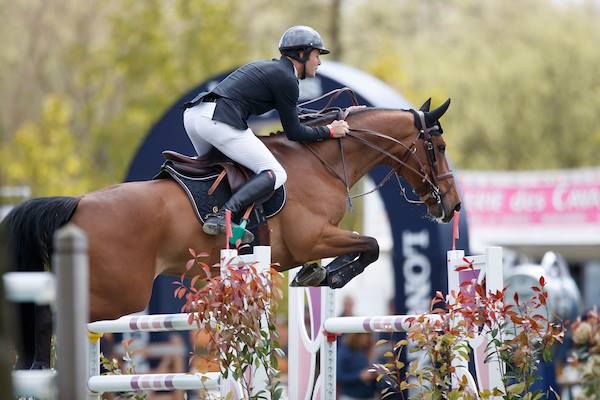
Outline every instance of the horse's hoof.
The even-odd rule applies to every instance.
[[[304,264],[293,280],[290,284],[291,287],[316,287],[321,286],[326,279],[326,272],[325,268],[315,263],[309,264]]]

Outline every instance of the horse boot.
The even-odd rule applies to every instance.
[[[353,278],[362,272],[363,272],[366,265],[360,262],[360,253],[351,253],[343,255],[337,257],[325,267],[326,271],[326,278],[321,282],[319,286],[328,286],[333,289],[337,289],[343,287]]]
[[[225,210],[229,210],[234,214],[239,213],[252,204],[265,198],[274,191],[275,181],[275,174],[270,170],[265,170],[254,176],[247,182],[236,192],[232,196],[221,208],[217,213],[208,215],[203,226],[203,231],[210,235],[216,235],[225,233],[225,227],[226,223],[225,216]],[[244,233],[241,239],[241,243],[251,243],[254,239],[254,235],[249,231],[244,229]],[[238,225],[232,223],[232,227],[237,227],[241,229]]]
[[[305,263],[295,276],[291,283],[290,282],[290,287],[312,287],[321,286],[321,284],[326,278],[326,268],[316,263]]]

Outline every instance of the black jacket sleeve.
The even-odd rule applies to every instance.
[[[289,140],[301,142],[309,142],[320,141],[329,138],[329,130],[326,126],[312,128],[301,124],[298,117],[297,101],[299,96],[299,87],[295,81],[287,79],[285,82],[285,87],[275,88],[276,92],[276,108],[280,116],[282,126]]]

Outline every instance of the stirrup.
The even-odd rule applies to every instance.
[[[203,225],[203,231],[207,234],[214,236],[222,234],[225,234],[226,229],[225,220],[224,214],[220,212],[215,214],[209,214],[206,219]],[[254,237],[253,233],[242,227],[232,222],[232,230],[242,231],[243,233],[240,238],[242,244],[248,243],[252,243],[254,241]]]

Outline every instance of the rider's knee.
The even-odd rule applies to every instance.
[[[287,175],[286,171],[282,168],[274,168],[272,170],[275,176],[275,182],[274,189],[278,189],[280,187],[285,183],[287,179]]]

